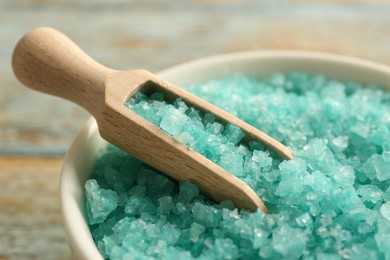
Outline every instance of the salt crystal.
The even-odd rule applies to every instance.
[[[101,223],[106,220],[107,216],[117,208],[118,202],[118,198],[116,193],[111,190],[101,189],[98,186],[97,181],[92,179],[93,180],[88,180],[85,184],[87,202],[86,206],[88,210],[87,211],[87,215],[89,220],[91,224]]]
[[[332,149],[337,152],[343,152],[348,146],[349,137],[347,136],[340,136],[333,139],[332,138],[331,145]]]
[[[316,254],[316,258],[314,259],[319,260],[339,260],[343,259],[337,254],[333,253],[328,253],[320,252]]]
[[[244,175],[244,159],[242,155],[235,153],[233,151],[229,152],[224,152],[221,157],[217,164],[228,171],[239,177]]]
[[[309,214],[307,213],[305,213],[296,218],[296,220],[297,224],[301,227],[306,227],[311,225],[312,224],[312,220]]]
[[[183,127],[188,119],[188,117],[184,114],[180,112],[176,109],[170,109],[162,119],[161,123],[160,124],[161,129],[172,135],[176,135],[180,134]]]
[[[192,208],[192,212],[194,216],[195,221],[205,226],[206,227],[216,227],[221,219],[222,216],[221,211],[212,207],[205,205],[196,202]]]
[[[187,203],[193,200],[193,198],[197,196],[199,193],[199,188],[195,185],[191,183],[187,182],[181,182],[180,185],[180,190],[179,197],[180,195],[180,200]]]
[[[276,229],[273,235],[272,240],[272,244],[276,251],[280,253],[284,258],[297,259],[301,257],[306,247],[306,236],[304,232],[299,229],[295,229],[290,227],[286,225],[283,225]]]
[[[333,121],[334,121],[338,120],[341,116],[343,112],[343,107],[340,101],[334,100],[330,98],[325,98],[323,106],[324,114],[328,120]]]
[[[216,119],[215,115],[214,114],[206,113],[203,120],[204,124],[207,125],[213,124]]]
[[[377,186],[367,184],[369,185],[362,185],[358,187],[357,191],[359,195],[360,196],[361,196],[364,201],[371,202],[375,204],[376,203],[382,200],[384,195],[382,190],[377,187]]]
[[[379,255],[374,250],[370,250],[370,248],[361,244],[357,244],[352,246],[351,251],[349,254],[350,259],[359,259],[363,260],[370,259],[378,259],[379,257]]]
[[[124,208],[124,211],[127,215],[132,216],[139,216],[144,212],[148,212],[152,214],[156,213],[156,207],[152,201],[149,198],[145,197],[141,197],[134,195],[130,196]]]
[[[158,199],[159,205],[161,210],[159,211],[162,213],[167,214],[173,209],[175,205],[174,204],[171,196],[164,196]]]
[[[234,125],[229,123],[226,127],[224,134],[226,135],[229,141],[235,144],[239,143],[241,140],[245,135],[240,128]]]
[[[390,151],[386,152],[385,152],[380,156],[378,156],[374,157],[374,162],[373,162],[377,177],[380,181],[385,181],[389,179],[390,179]]]
[[[193,142],[193,139],[191,135],[187,132],[182,132],[174,137],[176,138],[176,139],[181,142],[188,146],[189,145]]]
[[[352,167],[346,166],[342,166],[335,168],[333,174],[333,179],[337,186],[346,188],[351,186],[354,184],[355,180],[355,173]]]
[[[375,235],[375,240],[379,251],[383,253],[386,259],[390,258],[390,223],[389,221],[384,219],[380,219],[379,221],[378,219],[378,231]]]
[[[350,187],[346,189],[338,189],[333,195],[335,199],[335,203],[340,210],[344,212],[347,212],[353,209],[359,208],[360,207],[364,207],[363,203],[362,202],[359,198],[354,188]]]
[[[146,190],[145,186],[137,185],[133,187],[129,190],[129,194],[132,195],[138,196],[142,197],[145,196]]]
[[[383,203],[380,209],[380,211],[383,217],[387,219],[390,223],[390,200],[389,202],[385,202],[384,205]]]
[[[369,132],[369,126],[363,123],[358,121],[350,128],[351,132],[363,138],[368,138]]]
[[[193,242],[197,242],[199,239],[200,235],[204,232],[205,232],[206,228],[203,226],[197,223],[193,223],[191,226],[190,230],[191,236],[191,241]]]
[[[181,234],[180,230],[176,227],[170,224],[166,224],[162,227],[161,232],[161,236],[167,244],[168,245],[172,245],[176,244],[179,239]]]
[[[224,239],[221,239],[219,238],[215,240],[215,245],[216,253],[215,257],[219,259],[236,259],[239,257],[239,253],[238,247],[234,244],[232,240],[228,238]]]
[[[256,249],[260,248],[264,243],[267,239],[269,235],[270,234],[261,229],[254,229],[253,234],[253,248]]]
[[[378,128],[371,132],[369,136],[369,140],[374,144],[382,147],[385,151],[389,151],[390,149],[390,141],[388,137],[390,134],[389,128],[385,126],[379,126]]]

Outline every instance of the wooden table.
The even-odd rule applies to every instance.
[[[66,101],[36,93],[21,86],[14,78],[10,64],[12,49],[22,34],[38,26],[46,25],[61,29],[98,61],[116,69],[144,68],[155,71],[189,60],[209,55],[248,50],[283,49],[315,50],[349,55],[368,59],[390,65],[390,0],[324,0],[320,1],[298,0],[263,1],[257,0],[191,0],[153,1],[135,0],[92,1],[74,0],[1,0],[0,6],[0,259],[71,259],[71,253],[67,246],[65,235],[62,228],[59,209],[58,182],[62,159],[73,138],[88,116],[82,109]]]

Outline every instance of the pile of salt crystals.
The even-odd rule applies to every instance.
[[[303,73],[291,73],[286,75],[277,74],[261,81],[238,75],[212,81],[188,88],[194,93],[255,126],[292,148],[297,157],[289,161],[281,161],[260,144],[252,142],[247,145],[240,143],[243,134],[240,129],[232,125],[222,125],[211,115],[203,115],[180,100],[168,105],[161,94],[156,93],[148,97],[140,93],[124,104],[170,134],[245,181],[264,201],[272,214],[265,215],[260,211],[255,212],[239,211],[228,201],[217,204],[202,196],[196,186],[187,182],[177,183],[111,145],[100,154],[91,179],[86,182],[86,213],[94,240],[103,256],[110,259],[145,258],[189,259],[193,258],[212,259],[306,258],[311,259],[367,259],[390,258],[390,94],[382,91],[379,87],[328,80],[322,76]]]

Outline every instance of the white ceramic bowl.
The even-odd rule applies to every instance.
[[[351,80],[364,83],[377,83],[383,85],[390,91],[390,67],[359,59],[342,56],[321,53],[294,51],[261,51],[257,52],[245,52],[218,56],[202,59],[176,66],[158,73],[161,77],[178,85],[186,85],[224,76],[234,73],[240,73],[245,75],[259,78],[277,72],[303,71],[313,73],[320,73],[331,78],[342,80]],[[84,183],[89,176],[97,156],[98,149],[108,144],[99,136],[95,120],[90,118],[75,139],[68,152],[62,168],[60,184],[61,208],[64,227],[75,258],[96,260],[103,259],[94,243],[85,219],[84,208]]]

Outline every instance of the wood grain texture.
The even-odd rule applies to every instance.
[[[59,173],[62,161],[61,159],[53,158],[25,157],[0,157],[0,259],[70,259],[71,255],[65,237],[61,224],[59,204]]]
[[[0,8],[0,156],[14,155],[14,161],[8,157],[0,159],[1,186],[0,191],[0,224],[0,259],[69,259],[70,254],[60,225],[57,192],[48,188],[42,189],[33,189],[37,183],[33,180],[42,173],[49,182],[43,181],[53,189],[57,189],[60,159],[55,159],[56,167],[44,160],[21,156],[63,156],[75,134],[88,117],[86,112],[73,104],[26,89],[14,78],[10,64],[12,51],[18,39],[26,32],[36,27],[46,25],[61,29],[99,62],[116,69],[142,68],[155,71],[189,60],[206,56],[237,51],[271,49],[290,49],[322,51],[359,57],[390,65],[390,1],[386,0],[219,0],[171,0],[167,1],[155,0],[114,0],[110,1],[100,0],[91,1],[75,0],[1,0]],[[39,225],[27,224],[29,213],[23,208],[31,209]],[[35,166],[22,168],[18,160]],[[37,238],[34,242],[30,247],[27,238]],[[48,221],[43,206],[51,213]],[[12,195],[19,191],[22,197]],[[33,164],[37,159],[41,164]]]

